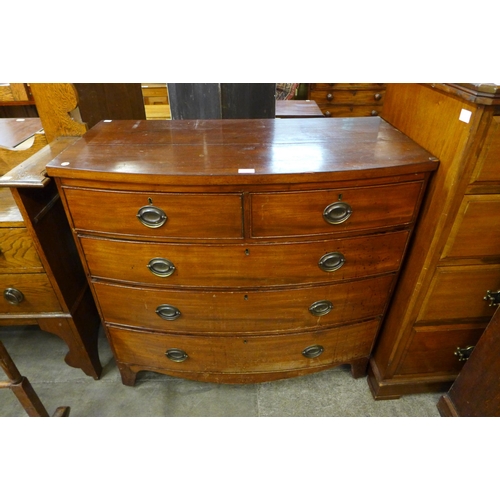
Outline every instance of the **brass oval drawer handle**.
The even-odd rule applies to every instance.
[[[327,300],[322,300],[320,301],[314,302],[309,308],[309,312],[314,316],[318,317],[323,316],[327,314],[333,309],[333,303]]]
[[[151,228],[156,228],[160,227],[164,225],[168,218],[163,210],[153,205],[148,205],[140,208],[137,213],[137,216],[140,222],[145,226]]]
[[[19,305],[24,299],[24,295],[23,294],[20,290],[13,288],[8,288],[4,290],[4,296],[5,300],[11,304],[15,305]]]
[[[187,353],[181,349],[175,348],[170,348],[172,349],[168,349],[165,353],[165,356],[170,360],[176,362],[184,362],[188,357]]]
[[[170,321],[176,320],[181,314],[180,310],[174,306],[167,304],[163,304],[158,306],[156,310],[156,314],[162,318],[162,319]]]
[[[147,265],[147,266],[151,273],[157,276],[162,277],[167,277],[173,274],[176,268],[172,262],[166,259],[162,258],[152,258]]]
[[[302,355],[305,357],[310,359],[315,358],[321,355],[324,351],[324,350],[323,346],[319,345],[313,345],[307,347],[302,351]]]
[[[346,221],[351,216],[352,212],[352,207],[348,203],[342,202],[336,202],[329,205],[324,209],[323,213],[323,217],[326,222],[333,225],[342,223]]]
[[[320,269],[326,272],[332,272],[337,270],[341,268],[345,263],[345,259],[344,255],[340,252],[331,252],[326,254],[321,257],[318,263]]]

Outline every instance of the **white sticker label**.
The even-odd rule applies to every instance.
[[[247,169],[241,168],[243,169],[238,169],[238,173],[255,173],[255,169],[251,168]]]
[[[459,118],[459,120],[466,123],[469,123],[472,113],[471,111],[464,109],[462,109]]]

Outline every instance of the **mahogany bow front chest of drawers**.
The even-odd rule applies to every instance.
[[[364,376],[369,357],[398,275],[429,176],[439,163],[430,154],[379,118],[336,119],[161,121],[103,121],[47,165],[47,173],[56,179],[124,384],[133,385],[138,371],[149,370],[192,379],[232,383],[260,382],[304,374],[348,363],[354,376]]]

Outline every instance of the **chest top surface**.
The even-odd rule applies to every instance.
[[[104,180],[119,180],[124,182],[139,183],[146,180],[167,184],[181,177],[184,184],[243,184],[280,182],[286,174],[288,180],[306,181],[311,174],[328,176],[335,172],[337,180],[359,177],[376,177],[434,170],[438,161],[417,144],[379,117],[361,118],[341,118],[330,120],[306,118],[285,120],[269,119],[150,121],[135,120],[102,121],[50,162],[47,166],[49,176],[79,179]]]

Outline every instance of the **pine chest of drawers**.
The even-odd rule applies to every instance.
[[[48,175],[55,177],[124,383],[133,386],[138,371],[149,370],[192,379],[232,383],[258,382],[301,375],[341,364],[351,364],[353,376],[363,376],[401,265],[429,176],[439,164],[435,158],[378,117],[357,119],[227,120],[183,121],[103,121],[47,165]]]

